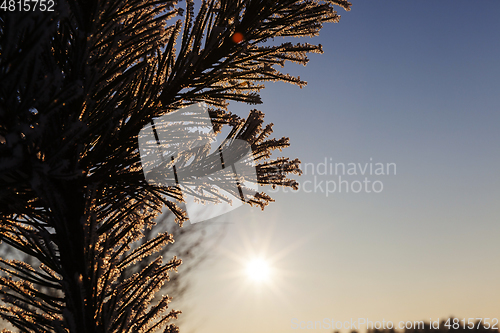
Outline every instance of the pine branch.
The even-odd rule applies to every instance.
[[[303,86],[307,82],[278,70],[288,62],[307,65],[309,53],[322,53],[321,46],[305,43],[293,44],[282,38],[316,36],[324,23],[339,21],[334,5],[349,10],[351,4],[343,0],[203,0],[196,12],[194,0],[187,0],[184,9],[175,0],[77,1],[57,0],[55,12],[0,13],[0,242],[34,259],[38,267],[14,260],[0,259],[0,282],[4,305],[0,305],[0,316],[22,332],[153,332],[159,330],[172,333],[179,331],[171,322],[180,312],[167,309],[171,298],[167,295],[155,302],[155,295],[181,263],[178,257],[164,263],[161,257],[148,262],[148,256],[163,251],[173,241],[172,234],[162,233],[142,242],[155,225],[158,216],[166,206],[182,226],[187,214],[174,202],[184,200],[180,188],[151,184],[144,178],[138,144],[138,132],[153,119],[200,100],[214,107],[209,112],[216,134],[229,125],[230,130],[225,143],[243,139],[250,144],[256,162],[257,184],[297,188],[297,183],[287,175],[301,173],[298,159],[281,158],[271,159],[272,152],[289,146],[288,138],[272,139],[272,124],[264,125],[263,113],[255,109],[243,120],[227,110],[230,101],[261,104],[259,92],[267,81],[281,81]],[[191,193],[203,201],[228,201],[212,184],[200,183],[206,194]],[[185,161],[193,156],[200,168],[209,167],[216,157],[204,148],[184,156]],[[217,180],[221,189],[236,195],[233,175],[222,172]],[[262,208],[274,199],[264,193],[256,193],[248,203]]]

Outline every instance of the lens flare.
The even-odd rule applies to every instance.
[[[233,34],[231,38],[233,42],[237,44],[243,41],[244,39],[244,37],[242,33],[238,32],[237,32]]]

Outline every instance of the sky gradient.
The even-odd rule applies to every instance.
[[[304,321],[332,318],[340,320],[363,317],[372,320],[434,320],[448,316],[500,318],[500,245],[498,238],[500,231],[500,176],[500,59],[500,1],[378,1],[354,0],[351,12],[338,11],[342,16],[340,23],[325,25],[320,36],[311,40],[324,46],[324,55],[312,55],[307,67],[287,65],[284,70],[309,82],[305,88],[282,84],[268,84],[262,93],[263,105],[256,106],[266,114],[266,122],[274,122],[275,137],[290,136],[292,146],[282,154],[316,165],[325,161],[336,163],[396,163],[397,171],[388,175],[368,175],[368,180],[382,182],[383,190],[379,193],[331,193],[327,196],[325,190],[308,193],[302,188],[295,193],[272,193],[276,201],[262,212],[255,208],[242,207],[213,222],[228,222],[226,236],[207,264],[199,267],[183,307],[185,320],[180,326],[183,332],[216,333],[280,333],[302,331],[291,329],[292,318]],[[252,283],[242,272],[246,262],[258,255],[272,262],[272,274],[269,283]],[[313,188],[314,181],[338,181],[339,174],[317,175],[309,173],[297,180]],[[232,103],[230,110],[244,117],[253,106]],[[366,175],[341,175],[343,180],[363,182]]]

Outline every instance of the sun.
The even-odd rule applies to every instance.
[[[246,268],[246,270],[247,276],[251,279],[257,282],[261,282],[268,281],[270,278],[270,266],[268,262],[262,259],[258,258],[249,261]]]

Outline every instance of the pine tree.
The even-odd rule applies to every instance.
[[[230,126],[229,139],[244,139],[250,144],[257,164],[258,184],[297,188],[297,182],[286,177],[291,173],[300,173],[298,160],[286,158],[270,159],[271,151],[289,146],[289,139],[271,139],[272,124],[264,125],[262,112],[253,109],[244,120],[228,111],[229,100],[255,104],[262,103],[258,93],[266,81],[282,81],[303,86],[306,82],[275,69],[288,61],[306,65],[308,53],[321,53],[321,45],[276,43],[274,37],[301,37],[318,35],[323,23],[339,21],[334,5],[349,9],[350,3],[344,0],[203,0],[196,9],[192,0],[184,2],[159,0],[87,1],[47,0],[45,11],[40,7],[31,11],[0,10],[0,241],[31,257],[33,264],[1,258],[0,292],[3,296],[0,316],[23,332],[177,332],[177,328],[170,321],[180,312],[168,309],[169,297],[152,302],[156,293],[182,261],[175,257],[165,262],[159,257],[142,267],[141,262],[174,241],[170,233],[162,233],[145,242],[139,243],[166,205],[181,226],[187,216],[174,200],[183,200],[179,188],[153,185],[144,180],[138,146],[138,132],[153,119],[192,103],[204,102],[211,106],[210,115],[216,133],[224,126]],[[272,200],[267,194],[257,193],[249,203],[262,208]]]

